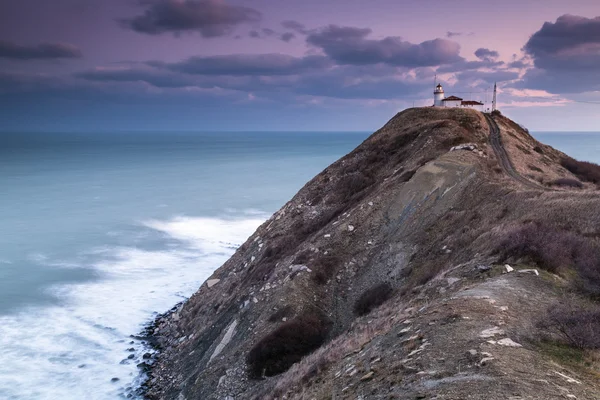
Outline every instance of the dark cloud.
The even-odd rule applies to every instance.
[[[529,64],[524,61],[520,60],[515,60],[517,61],[510,62],[507,66],[510,68],[523,69],[530,66]]]
[[[259,32],[255,30],[253,30],[249,32],[248,36],[252,38],[259,38],[261,37]]]
[[[524,47],[525,51],[534,57],[542,57],[550,55],[558,55],[565,52],[570,53],[576,50],[585,50],[589,45],[597,50],[600,45],[600,16],[592,19],[573,15],[563,15],[557,19],[556,23],[545,22],[540,30],[533,34]]]
[[[496,51],[487,49],[488,48],[480,48],[475,51],[475,56],[481,60],[488,61],[494,60],[498,58],[500,54]]]
[[[17,59],[23,60],[42,59],[76,58],[83,57],[80,50],[74,46],[68,44],[56,43],[46,43],[33,46],[24,46],[9,42],[0,40],[0,58]]]
[[[309,33],[304,24],[301,23],[293,20],[286,20],[281,23],[281,25],[285,28],[300,34],[305,35]]]
[[[318,31],[310,33],[307,37],[307,43],[320,49],[339,64],[346,65],[365,65],[383,63],[397,66],[414,67],[440,65],[461,61],[459,54],[460,46],[455,42],[443,39],[436,39],[416,44],[404,41],[397,37],[387,37],[383,39],[375,40],[366,38],[372,31],[366,28],[342,27],[331,25]]]
[[[190,74],[207,75],[228,75],[232,76],[261,75],[267,76],[276,75],[290,75],[297,74],[311,70],[326,68],[331,66],[332,62],[324,56],[308,56],[300,58],[282,54],[276,54],[237,54],[220,56],[192,57],[184,61],[170,64],[158,63],[151,63],[152,66],[163,67],[171,70]]]
[[[285,42],[289,42],[297,36],[293,33],[291,32],[287,32],[282,34],[281,33],[280,39]]]
[[[190,77],[182,74],[172,73],[173,72],[147,68],[138,68],[124,67],[122,68],[100,68],[75,74],[75,77],[90,81],[105,82],[145,82],[155,87],[168,88],[179,88],[183,87],[196,86],[197,82]]]
[[[600,90],[600,74],[597,69],[600,64],[600,17],[588,18],[571,15],[563,15],[554,22],[545,22],[540,30],[534,33],[525,45],[523,49],[532,60],[535,68],[528,70],[519,86],[526,88],[545,90],[555,93],[575,93]]]
[[[446,37],[450,38],[462,36],[472,36],[476,33],[472,32],[468,32],[468,33],[463,32],[459,32],[447,31],[446,36]]]
[[[126,27],[138,32],[153,35],[167,33],[198,32],[205,38],[223,36],[230,33],[236,25],[254,22],[261,20],[261,13],[248,7],[228,5],[223,0],[144,0],[140,2],[147,7],[143,15],[121,21]]]
[[[437,70],[438,73],[447,73],[462,72],[471,70],[475,70],[485,68],[497,68],[503,66],[505,62],[488,60],[474,61],[470,61],[462,60],[455,63],[439,67]]]

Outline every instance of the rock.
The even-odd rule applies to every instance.
[[[312,272],[306,265],[302,265],[298,264],[296,265],[292,265],[289,267],[292,271],[292,273],[297,273],[303,271]]]
[[[504,265],[506,266],[504,266],[507,273],[509,273],[513,271],[514,271],[514,267],[513,269],[510,265],[506,264]]]
[[[484,366],[488,364],[491,361],[495,359],[492,357],[485,357],[481,359],[479,363],[480,366]]]
[[[473,143],[466,143],[468,144],[464,144],[452,147],[450,150],[450,151],[454,151],[463,150],[473,151],[477,149],[477,145]]]
[[[208,288],[210,288],[214,286],[215,285],[220,282],[220,279],[209,279],[211,280],[207,280],[207,284]]]
[[[494,327],[485,330],[481,332],[479,336],[483,338],[487,338],[495,336],[504,334],[504,331],[498,327]]]
[[[360,378],[360,381],[367,381],[372,379],[374,375],[374,373],[375,372],[371,371]]]
[[[520,273],[531,273],[537,275],[535,276],[539,276],[539,273],[537,269],[525,269],[517,271]]]
[[[487,265],[480,265],[478,266],[477,267],[478,271],[481,272],[485,272],[490,270],[491,268],[491,266]]]
[[[373,202],[368,202],[369,207],[370,206],[373,206]]]
[[[325,233],[324,238],[331,238],[331,234],[326,234]]]
[[[515,342],[512,339],[508,338],[503,338],[505,339],[498,340],[496,343],[496,344],[508,347],[522,347],[522,345]]]
[[[568,376],[557,371],[552,371],[556,374],[560,376],[565,379],[569,383],[581,384],[581,382],[575,379]]]
[[[142,358],[145,359],[150,359],[152,356],[152,354],[150,353],[145,353]]]
[[[131,354],[126,358],[130,359],[134,359],[135,355],[133,354]]]
[[[477,356],[478,353],[477,350],[473,349],[471,349],[467,351],[467,355],[471,357],[473,357]]]
[[[352,225],[348,225],[348,230],[349,232],[353,232],[355,229],[356,228]]]
[[[116,382],[120,380],[121,379],[117,377],[113,377],[111,380],[111,382]]]

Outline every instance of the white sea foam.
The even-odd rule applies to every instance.
[[[164,311],[194,292],[205,279],[233,253],[234,246],[241,244],[266,218],[254,214],[245,219],[227,219],[179,217],[166,221],[153,220],[144,222],[144,226],[159,231],[168,239],[178,244],[165,250],[147,250],[129,247],[101,248],[94,251],[97,261],[93,266],[100,276],[100,280],[87,283],[56,286],[48,289],[62,301],[60,306],[22,310],[18,315],[0,316],[0,399],[113,399],[126,396],[128,387],[134,388],[141,382],[137,365],[146,349],[129,336],[138,333],[156,312]],[[37,260],[51,265],[60,263],[41,256]],[[130,354],[134,354],[134,359],[121,362]],[[133,346],[134,352],[126,351]],[[120,378],[112,383],[111,378]]]

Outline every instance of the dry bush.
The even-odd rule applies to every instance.
[[[295,363],[301,360],[303,356],[307,355],[322,345],[325,341],[331,325],[323,316],[317,313],[305,313],[283,324],[257,342],[247,355],[246,360],[249,367],[250,377],[257,378],[276,375],[286,371]]]
[[[538,327],[560,335],[568,344],[581,350],[600,349],[600,306],[588,304],[584,306],[572,300],[568,300],[553,305],[549,307],[543,319],[538,322]]]
[[[534,146],[533,150],[538,153],[540,154],[544,154],[544,152],[542,148],[540,146],[536,145],[537,146]]]
[[[564,157],[561,161],[561,165],[575,175],[581,180],[591,182],[595,184],[600,184],[600,165],[589,162],[585,162],[576,160],[570,157]]]
[[[264,397],[270,400],[280,398],[287,393],[291,393],[299,387],[305,388],[309,379],[315,375],[315,371],[321,374],[333,364],[341,360],[350,353],[357,351],[362,348],[377,336],[386,334],[390,330],[399,314],[397,307],[385,306],[378,309],[371,317],[371,323],[353,326],[351,330],[344,334],[337,337],[326,345],[321,347],[294,365],[282,375],[273,391]]]
[[[600,246],[596,238],[580,235],[574,232],[558,229],[542,223],[528,223],[508,233],[501,242],[497,250],[504,258],[527,259],[535,263],[540,267],[551,272],[558,272],[572,270],[576,271],[577,275],[575,282],[578,288],[587,294],[596,297],[600,297]]]
[[[342,263],[342,261],[340,257],[332,255],[323,255],[316,259],[312,265],[313,274],[312,275],[313,279],[317,284],[322,285],[326,284],[328,280],[332,278],[339,268]]]
[[[528,165],[528,167],[530,170],[542,173],[543,171],[542,169],[536,166],[532,165]]]
[[[367,314],[377,307],[381,305],[391,297],[393,290],[391,286],[387,283],[381,283],[365,291],[357,300],[354,305],[354,313],[360,316]]]
[[[580,182],[574,179],[566,178],[560,178],[551,182],[551,185],[558,186],[568,187],[577,188],[583,188],[583,184]]]
[[[343,177],[337,182],[336,186],[333,190],[336,202],[348,205],[351,205],[353,201],[359,200],[363,196],[363,191],[374,183],[374,179],[365,175],[365,174],[359,171],[358,172],[352,173]]]

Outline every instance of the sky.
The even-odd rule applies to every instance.
[[[497,81],[499,110],[533,131],[600,131],[600,2],[596,0],[505,0],[496,2],[461,0],[0,0],[0,131],[80,131],[91,132],[143,130],[247,131],[274,130],[371,131],[380,127],[397,112],[412,106],[431,106],[435,77],[449,95],[490,102],[493,85]]]

